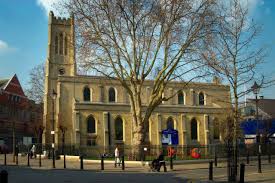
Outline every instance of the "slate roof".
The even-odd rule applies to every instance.
[[[271,118],[275,119],[275,99],[259,99],[258,102],[258,107],[263,111],[269,115],[271,116]],[[254,102],[252,103],[255,103],[255,99],[250,99],[249,100]]]

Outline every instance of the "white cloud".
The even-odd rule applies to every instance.
[[[0,40],[0,55],[11,52],[16,50],[18,49],[9,46],[8,43],[4,42],[6,41]]]
[[[8,44],[5,42],[1,40],[0,41],[0,50],[3,50],[8,49]]]
[[[258,5],[264,5],[264,0],[242,0],[240,1],[242,5],[247,6],[248,9],[250,14],[253,14],[255,10]]]
[[[52,11],[55,13],[53,14],[60,16],[60,11],[58,9],[59,4],[63,1],[65,0],[37,0],[38,7],[39,5],[45,12],[47,16],[49,12]]]

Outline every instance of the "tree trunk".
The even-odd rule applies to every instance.
[[[137,160],[141,160],[143,150],[143,146],[145,141],[145,133],[144,126],[145,128],[144,122],[141,116],[141,112],[135,117],[133,117],[133,139],[132,143],[133,147],[133,154],[135,155],[135,159]],[[141,109],[137,109],[140,106],[136,106],[137,108],[136,107],[136,112],[141,111]]]
[[[132,96],[130,101],[131,105],[131,111],[133,123],[133,138],[132,145],[133,147],[132,152],[134,155],[136,160],[140,160],[143,156],[144,149],[143,151],[143,149],[147,142],[146,141],[146,137],[149,126],[149,119],[154,109],[157,105],[161,103],[161,94],[158,94],[158,95],[152,105],[147,106],[146,111],[142,111],[141,92],[142,85],[136,85],[132,86],[133,96]],[[158,93],[162,93],[164,89],[163,89]]]

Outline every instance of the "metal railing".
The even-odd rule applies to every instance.
[[[119,151],[121,155],[124,155],[126,160],[143,160],[150,161],[157,157],[161,151],[167,158],[168,154],[168,148],[173,148],[175,153],[173,154],[174,160],[185,160],[196,159],[191,156],[191,151],[195,148],[197,148],[197,152],[201,155],[199,159],[214,159],[215,157],[222,158],[227,158],[228,147],[224,144],[217,144],[205,146],[201,145],[173,146],[161,146],[151,145],[139,146],[139,147],[127,145],[122,145],[118,146]],[[104,154],[106,158],[110,158],[114,157],[114,153],[116,146],[83,146],[65,145],[64,148],[61,145],[56,148],[56,152],[55,152],[57,156],[63,154],[74,156],[84,155],[85,158],[90,159],[100,159],[103,154]],[[251,156],[256,156],[258,152],[258,148],[257,144],[248,144],[250,145],[242,144],[238,144],[238,157],[246,157],[248,153],[250,157]],[[43,154],[51,158],[51,144],[43,145],[39,144],[35,144],[35,150],[37,154]],[[264,157],[264,155],[275,155],[275,146],[272,142],[267,144],[261,144],[261,153]],[[18,145],[18,153],[25,155],[31,151],[32,145]],[[137,150],[140,149],[140,151]]]

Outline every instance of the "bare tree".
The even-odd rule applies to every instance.
[[[45,77],[44,64],[40,64],[36,66],[30,71],[30,79],[28,83],[29,85],[27,89],[26,90],[26,95],[27,95],[29,99],[33,100],[37,103],[41,103],[43,102],[44,90],[44,79]]]
[[[84,67],[88,69],[92,69],[93,74],[99,74],[113,79],[117,79],[129,94],[134,130],[133,144],[139,146],[144,142],[149,119],[155,108],[164,101],[168,100],[173,96],[163,97],[162,94],[170,81],[185,78],[186,82],[186,75],[201,67],[201,64],[195,64],[198,58],[197,56],[203,39],[208,34],[209,28],[212,24],[212,12],[211,8],[213,4],[211,0],[202,0],[198,1],[188,0],[183,1],[179,0],[137,0],[133,1],[119,0],[72,0],[68,3],[65,3],[65,7],[74,14],[76,26],[76,40],[79,57]],[[145,108],[142,108],[142,89],[144,85],[144,81],[149,79],[153,80],[152,90],[148,104]],[[157,69],[158,73],[154,73]]]
[[[261,85],[265,84],[263,74],[257,74],[256,68],[262,63],[267,54],[267,49],[264,47],[257,48],[254,43],[261,30],[261,27],[249,19],[248,8],[238,0],[229,0],[229,5],[219,4],[220,20],[216,30],[218,30],[212,38],[211,36],[211,44],[207,43],[207,51],[203,52],[203,57],[207,62],[208,65],[214,70],[216,74],[225,79],[226,79],[230,86],[232,91],[234,121],[234,132],[236,136],[239,125],[240,116],[239,111],[239,106],[240,98],[252,90],[243,91],[244,85],[248,85],[254,80],[261,80]]]
[[[262,84],[264,84],[264,77],[257,73],[256,69],[264,60],[267,53],[267,49],[263,47],[257,48],[254,43],[262,28],[254,22],[250,20],[248,7],[239,0],[231,0],[226,3],[217,3],[217,12],[220,12],[219,16],[219,21],[216,28],[217,32],[211,37],[211,44],[207,42],[206,50],[203,54],[203,56],[209,66],[214,70],[216,74],[225,79],[229,84],[231,88],[232,102],[232,120],[227,120],[233,122],[233,124],[228,124],[232,130],[228,133],[226,139],[233,143],[235,147],[238,137],[240,137],[240,115],[239,110],[240,98],[252,90],[243,91],[244,85],[248,85],[254,80],[260,79]],[[237,153],[235,148],[233,153]]]

